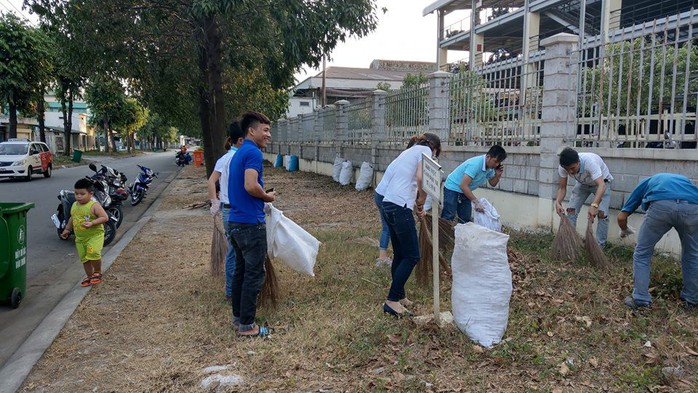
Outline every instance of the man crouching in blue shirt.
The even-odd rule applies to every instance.
[[[263,284],[265,274],[264,265],[267,248],[264,202],[274,202],[275,192],[265,192],[262,178],[263,170],[263,156],[261,151],[271,139],[270,125],[271,121],[263,114],[256,112],[248,112],[242,116],[240,123],[245,139],[230,163],[229,170],[228,195],[231,202],[230,215],[227,219],[229,230],[232,235],[232,242],[236,255],[236,264],[233,276],[231,297],[233,314],[233,326],[238,329],[238,335],[250,337],[264,337],[269,335],[269,329],[258,326],[255,322],[257,299]]]
[[[682,248],[682,263],[683,288],[680,296],[687,310],[698,308],[698,188],[685,176],[667,173],[660,173],[641,181],[632,192],[617,217],[621,237],[625,237],[634,232],[627,224],[627,217],[641,205],[646,214],[637,238],[637,243],[633,256],[634,291],[624,300],[625,305],[633,309],[650,306],[652,300],[649,293],[650,263],[655,245],[673,227],[678,233]]]

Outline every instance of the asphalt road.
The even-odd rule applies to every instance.
[[[0,180],[0,202],[31,202],[36,206],[27,213],[27,290],[19,309],[13,309],[4,304],[0,304],[0,368],[63,297],[82,277],[84,273],[78,261],[73,242],[60,240],[50,217],[55,212],[59,202],[57,196],[60,189],[72,189],[76,180],[92,173],[86,164],[77,167],[54,169],[52,177],[47,179],[40,175],[34,175],[33,180],[29,182],[18,180]],[[167,185],[165,181],[179,169],[174,163],[174,151],[150,153],[141,156],[115,159],[111,157],[83,157],[96,163],[98,169],[100,163],[114,168],[126,174],[129,183],[135,180],[140,171],[136,164],[148,167],[159,173],[158,178],[154,179],[146,198],[137,206],[131,207],[128,199],[123,207],[124,220],[112,244],[116,243],[123,234],[140,219],[142,215]]]

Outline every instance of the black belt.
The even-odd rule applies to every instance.
[[[224,203],[222,203],[222,207],[224,208],[228,208],[229,209],[231,207],[230,204]]]

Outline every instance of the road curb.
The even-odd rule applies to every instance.
[[[0,388],[0,393],[14,393],[20,388],[36,363],[42,356],[46,350],[53,342],[91,288],[81,286],[79,281],[74,286],[44,319],[24,342],[10,357],[0,371],[0,380],[2,384]],[[168,184],[149,208],[144,212],[142,216],[119,240],[102,258],[103,271],[107,272],[112,264],[145,224],[150,221],[162,202],[161,196],[171,187],[173,182],[181,174],[180,169],[163,181]]]

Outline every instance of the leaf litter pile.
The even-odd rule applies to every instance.
[[[277,189],[276,207],[322,241],[314,278],[302,276],[275,261],[281,300],[276,309],[259,308],[257,322],[275,328],[271,337],[264,339],[237,338],[231,327],[231,309],[224,299],[224,277],[211,275],[210,260],[212,220],[207,207],[189,208],[207,200],[204,168],[186,167],[165,192],[158,211],[105,274],[104,283],[93,288],[29,376],[20,391],[169,392],[173,391],[320,392],[393,391],[554,391],[698,391],[698,313],[681,310],[676,299],[680,286],[672,282],[681,272],[675,260],[661,260],[668,273],[652,278],[656,299],[651,310],[633,313],[621,304],[632,287],[631,249],[618,246],[608,248],[611,269],[601,271],[584,259],[567,263],[550,258],[553,235],[510,232],[509,260],[514,282],[508,329],[502,343],[489,350],[474,344],[454,327],[440,328],[433,324],[419,325],[408,319],[395,320],[381,311],[390,282],[389,268],[374,266],[380,225],[371,191],[361,192],[332,182],[330,177],[266,167],[265,186]],[[432,289],[416,287],[413,276],[406,289],[416,316],[432,313]],[[441,285],[441,310],[450,310],[450,282]]]

